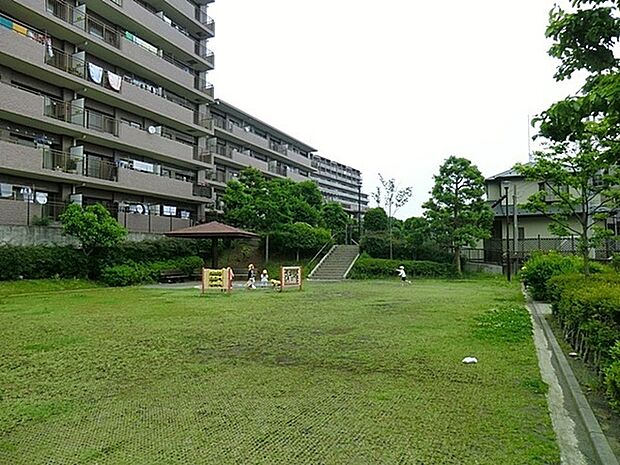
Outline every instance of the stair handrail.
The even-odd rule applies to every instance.
[[[335,237],[335,234],[332,234],[329,241],[324,244],[321,248],[315,255],[307,264],[306,267],[310,269],[311,264],[317,259],[322,252],[328,245],[332,243]]]
[[[319,269],[322,264],[328,257],[333,251],[337,246],[337,244],[333,244],[331,248],[322,258],[317,265],[313,268],[311,272],[309,273],[308,278],[312,278],[313,275],[316,270]]]
[[[349,273],[353,267],[360,256],[359,252],[351,263],[346,272],[344,273],[343,278],[346,279]]]

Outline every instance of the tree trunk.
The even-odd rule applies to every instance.
[[[458,274],[460,275],[462,274],[461,263],[461,248],[459,247],[455,247],[455,255],[454,259]]]

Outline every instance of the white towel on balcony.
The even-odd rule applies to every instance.
[[[122,77],[116,74],[109,71],[107,71],[107,75],[109,84],[112,89],[118,92],[120,92],[122,81]]]
[[[91,80],[96,83],[99,84],[103,83],[102,82],[103,74],[103,68],[100,67],[92,63],[88,63],[89,75]]]

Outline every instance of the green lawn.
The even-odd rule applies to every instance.
[[[238,291],[229,296],[216,294],[201,298],[196,290],[100,289],[61,291],[46,284],[38,295],[28,283],[0,285],[0,464],[146,464],[416,464],[420,465],[477,464],[508,465],[559,464],[559,453],[553,435],[527,318],[517,286],[490,279],[455,281],[419,280],[404,288],[397,282],[350,282],[339,284],[308,284],[304,292]],[[478,365],[463,365],[461,359],[470,355],[478,357]],[[24,297],[23,286],[33,294]]]

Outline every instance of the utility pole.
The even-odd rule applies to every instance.
[[[518,241],[518,222],[517,199],[517,186],[515,182],[513,185],[513,252],[515,256],[515,259],[517,259]]]
[[[511,282],[511,264],[510,241],[510,236],[509,217],[510,219],[509,210],[509,196],[510,182],[503,182],[505,202],[506,211],[506,248],[507,280]]]

